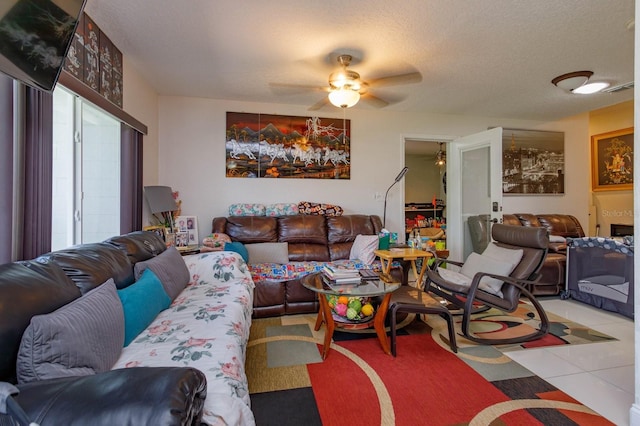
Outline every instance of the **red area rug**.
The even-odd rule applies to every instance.
[[[308,344],[320,353],[323,330],[313,333],[314,315],[254,320],[247,355],[247,369],[252,405],[258,426],[269,425],[431,425],[612,425],[608,421],[511,360],[494,347],[463,345],[457,354],[452,352],[436,328],[417,321],[401,330],[406,334],[398,336],[398,357],[383,354],[376,334],[336,332],[328,357],[323,361],[309,359],[297,345]],[[287,358],[286,365],[269,361],[269,352],[280,359]],[[565,344],[579,343],[568,338]],[[268,349],[273,344],[286,346]],[[552,340],[545,343],[552,345],[559,343]]]
[[[464,363],[454,354],[443,350],[427,335],[400,336],[398,344],[402,346],[402,353],[395,358],[383,353],[376,338],[341,342],[339,346],[347,350],[334,349],[323,363],[311,364],[307,366],[322,423],[327,425],[352,424],[443,425],[466,424],[478,413],[489,406],[511,399]],[[506,424],[540,424],[527,411],[517,411],[501,417]],[[370,374],[371,369],[384,385],[379,387],[378,378]]]

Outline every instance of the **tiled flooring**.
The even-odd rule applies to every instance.
[[[545,310],[612,336],[620,340],[612,342],[540,348],[507,353],[513,360],[617,425],[622,426],[630,424],[629,411],[634,400],[634,322],[623,316],[598,309],[582,303],[570,300],[548,299],[541,302]]]

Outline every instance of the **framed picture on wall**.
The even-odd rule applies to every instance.
[[[550,195],[555,194],[560,195],[564,194],[564,133],[560,132],[514,129],[504,128],[502,138],[503,176],[503,195]]]
[[[592,191],[627,190],[633,189],[633,165],[634,157],[633,153],[634,137],[634,127],[591,136]]]

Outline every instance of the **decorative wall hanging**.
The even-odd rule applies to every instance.
[[[633,189],[633,175],[634,157],[633,153],[634,139],[634,127],[625,129],[591,136],[592,187],[593,191],[624,190],[629,190]]]
[[[74,40],[70,47],[65,60],[64,69],[108,100],[122,109],[123,103],[123,59],[122,54],[89,16],[83,13],[74,35]]]
[[[504,128],[502,137],[503,157],[503,195],[530,195],[553,194],[564,194],[564,132],[558,132],[510,129]]]
[[[350,120],[334,118],[306,117],[227,112],[227,121],[225,142],[226,160],[226,177],[264,178],[304,178],[327,179],[350,179]]]

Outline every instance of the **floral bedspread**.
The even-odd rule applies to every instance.
[[[252,313],[254,285],[246,264],[238,254],[226,251],[205,253],[183,257],[191,274],[191,282],[173,302],[170,308],[164,311],[127,347],[123,349],[121,356],[114,368],[145,366],[187,366],[196,368],[205,373],[207,380],[207,397],[205,401],[203,421],[211,425],[255,425],[255,420],[250,408],[248,385],[244,367]]]

